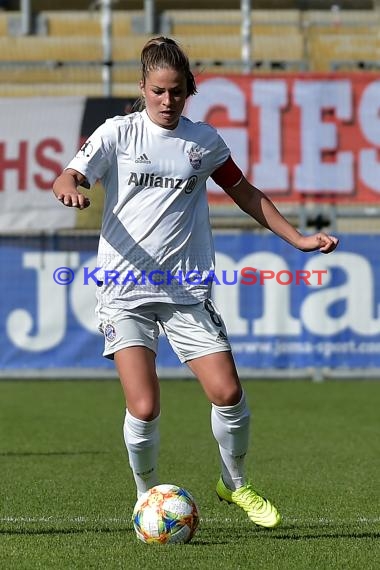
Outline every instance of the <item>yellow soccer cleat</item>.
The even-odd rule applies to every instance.
[[[234,491],[227,488],[220,477],[216,487],[216,492],[220,500],[225,500],[226,502],[235,504],[244,510],[247,514],[249,518],[254,524],[267,528],[273,528],[279,525],[281,521],[281,517],[275,506],[271,504],[269,500],[261,496],[255,491],[250,483],[248,483]]]

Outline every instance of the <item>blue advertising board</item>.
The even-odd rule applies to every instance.
[[[254,369],[303,369],[311,367],[346,368],[380,368],[380,235],[342,235],[339,248],[331,255],[301,253],[275,236],[249,233],[215,232],[216,266],[213,297],[225,320],[238,367]],[[0,366],[3,376],[8,371],[52,370],[67,369],[83,369],[113,370],[113,363],[102,357],[103,339],[98,330],[94,311],[96,283],[88,275],[96,266],[97,237],[69,238],[54,236],[29,237],[4,237],[0,239]],[[163,368],[183,368],[164,337],[161,337],[157,365]]]

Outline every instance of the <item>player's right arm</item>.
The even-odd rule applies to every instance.
[[[66,206],[71,207],[75,207],[79,209],[84,209],[91,205],[88,197],[78,191],[78,186],[83,185],[87,186],[87,181],[84,175],[73,169],[69,168],[66,169],[58,176],[53,185],[53,191],[57,199]]]
[[[76,155],[54,182],[53,189],[55,196],[66,206],[81,209],[88,207],[90,204],[90,200],[78,190],[79,185],[89,189],[106,173],[110,166],[115,153],[117,136],[117,129],[116,125],[123,122],[123,117],[110,119],[107,120],[95,130],[78,151]]]

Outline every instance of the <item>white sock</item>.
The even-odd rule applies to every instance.
[[[137,497],[139,497],[150,488],[158,484],[157,465],[159,446],[159,416],[151,421],[144,421],[134,417],[126,410],[125,420],[123,428],[124,438],[128,453],[130,466],[132,470],[137,489]]]
[[[250,420],[250,412],[247,406],[244,393],[239,403],[232,406],[217,406],[212,403],[211,418],[212,431],[219,446],[222,476],[224,482],[227,487],[234,490],[244,485],[244,462],[248,447]]]

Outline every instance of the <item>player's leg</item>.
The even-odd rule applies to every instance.
[[[223,351],[195,358],[187,362],[188,365],[200,382],[206,394],[212,405],[211,410],[211,424],[213,434],[219,446],[222,476],[223,480],[229,489],[235,490],[245,484],[244,471],[244,463],[248,448],[250,424],[250,412],[247,405],[245,395],[240,384],[233,359],[230,351]]]
[[[225,326],[222,317],[212,302],[208,299],[206,302],[187,306],[181,305],[166,308],[164,314],[160,314],[160,320],[168,339],[181,361],[186,362],[199,380],[211,404],[211,420],[213,433],[219,445],[223,479],[232,490],[244,484],[244,459],[248,446],[250,415],[232,356]]]
[[[105,342],[104,356],[114,359],[118,371],[126,402],[126,411],[123,429],[125,443],[127,448],[130,464],[136,484],[138,496],[157,483],[157,464],[159,441],[159,427],[160,399],[159,386],[155,366],[155,356],[157,349],[158,329],[155,314],[145,305],[137,310],[112,310],[99,306],[98,313],[101,323],[100,328],[104,332]]]
[[[250,423],[250,414],[231,352],[223,319],[213,303],[208,299],[206,302],[179,308],[164,319],[163,327],[174,349],[182,362],[186,362],[200,382],[211,404],[211,420],[212,430],[219,447],[221,468],[222,475],[217,484],[217,493],[219,498],[238,505],[247,513],[251,521],[258,525],[271,528],[280,523],[280,516],[275,507],[266,499],[260,496],[249,483],[245,483],[244,470],[245,457],[248,447]]]
[[[149,422],[158,417],[160,412],[160,397],[159,384],[156,372],[155,360],[156,356],[152,350],[142,346],[134,346],[118,350],[114,355],[115,364],[119,375],[127,407],[131,415],[143,421]]]
[[[159,425],[160,403],[159,385],[155,367],[155,353],[146,347],[137,346],[125,348],[115,353],[114,357],[124,393],[126,402],[126,412],[123,430],[125,444],[128,452],[129,462],[135,480],[138,496],[158,483],[157,465],[159,446]]]
[[[202,356],[187,363],[199,380],[212,403],[211,420],[213,434],[219,445],[221,465],[221,476],[216,487],[216,492],[220,499],[237,505],[245,511],[252,522],[260,526],[272,528],[280,523],[280,516],[274,505],[267,499],[260,496],[250,484],[245,482],[244,475],[244,464],[248,446],[250,415],[245,399],[244,392],[241,392],[240,400],[235,403],[230,399],[234,389],[238,384],[238,379],[234,363],[230,352],[218,352],[213,354]],[[220,405],[221,401],[225,405]],[[219,402],[218,406],[215,401]]]

